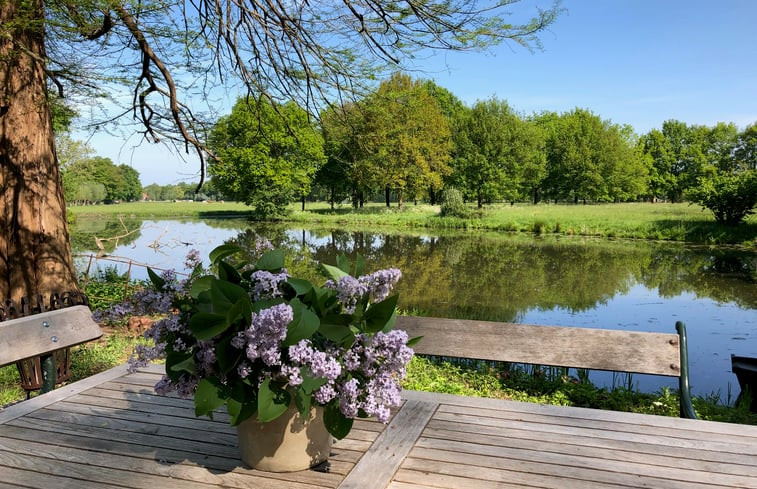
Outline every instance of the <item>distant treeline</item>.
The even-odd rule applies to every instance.
[[[230,114],[219,119],[209,136],[209,145],[222,160],[208,164],[212,182],[229,197],[253,205],[261,216],[276,215],[291,201],[317,196],[337,203],[349,198],[356,207],[380,192],[389,201],[423,200],[436,204],[442,189],[454,187],[479,207],[492,202],[613,202],[665,200],[672,202],[695,201],[714,210],[752,194],[757,181],[757,124],[741,130],[730,122],[707,127],[671,120],[641,136],[629,126],[615,124],[581,107],[561,114],[550,112],[526,115],[516,112],[506,101],[493,98],[467,106],[449,91],[429,81],[417,80],[398,72],[360,100],[347,102],[324,111],[317,123],[293,102],[273,105],[269,100],[240,99]],[[723,220],[737,220],[744,216],[741,208],[732,215]]]

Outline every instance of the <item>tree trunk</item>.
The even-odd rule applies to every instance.
[[[533,204],[536,205],[538,204],[539,200],[539,189],[535,187],[533,190]]]
[[[306,200],[306,196],[303,194],[301,197],[301,211],[305,211]]]
[[[386,207],[389,208],[390,206],[390,190],[389,186],[386,186],[385,189],[385,199]]]
[[[399,189],[398,192],[398,209],[402,209],[403,205],[403,194],[402,189]]]
[[[43,66],[39,60],[45,59],[42,0],[5,0],[0,3],[0,23],[7,25],[14,23],[18,26],[11,39],[0,39],[0,302],[10,299],[18,303],[21,297],[35,298],[39,293],[46,299],[53,292],[79,291],[71,255],[61,179],[55,152],[51,115],[45,89],[46,85]],[[33,57],[14,46],[14,42],[24,47]]]
[[[335,187],[332,185],[330,188],[330,200],[329,198],[330,205],[330,209],[333,210],[335,205]]]

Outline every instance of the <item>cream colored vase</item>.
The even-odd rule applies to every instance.
[[[286,472],[304,470],[319,464],[327,460],[330,452],[332,438],[325,427],[323,419],[323,408],[318,407],[311,409],[309,418],[303,420],[295,406],[291,405],[286,412],[271,422],[265,423],[259,422],[257,416],[252,416],[238,425],[237,429],[242,462],[255,469],[273,472]]]

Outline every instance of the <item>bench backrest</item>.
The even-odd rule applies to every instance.
[[[677,334],[521,324],[425,317],[398,316],[395,327],[407,331],[410,337],[423,336],[422,340],[412,347],[417,354],[541,365],[636,373],[679,377],[680,411],[682,417],[695,418],[689,388],[685,326],[681,322],[676,323]]]
[[[679,338],[677,334],[620,331],[616,330],[549,326],[421,317],[402,316],[397,319],[397,328],[406,330],[411,337],[424,336],[423,340],[413,347],[416,353],[432,355],[521,363],[673,376],[681,376]]]
[[[53,351],[83,343],[100,337],[102,333],[98,324],[93,320],[90,309],[86,306],[79,305],[57,310],[50,311],[0,322],[0,367],[28,358],[49,353]]]

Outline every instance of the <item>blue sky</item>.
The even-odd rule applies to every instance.
[[[507,101],[516,110],[526,114],[545,110],[564,112],[580,106],[616,124],[630,124],[639,135],[660,126],[667,119],[677,119],[687,123],[711,126],[721,121],[734,123],[741,128],[757,121],[757,0],[562,0],[565,11],[547,32],[542,33],[543,50],[532,53],[514,44],[504,44],[482,53],[442,53],[429,58],[413,60],[414,76],[433,79],[468,104],[494,96]],[[185,155],[186,161],[159,146],[143,144],[132,151],[133,144],[96,134],[90,142],[99,155],[109,157],[116,163],[130,164],[140,173],[143,184],[155,183],[164,184],[196,179],[198,163],[195,157]],[[548,6],[547,0],[524,0],[512,8],[516,14],[537,5]]]

